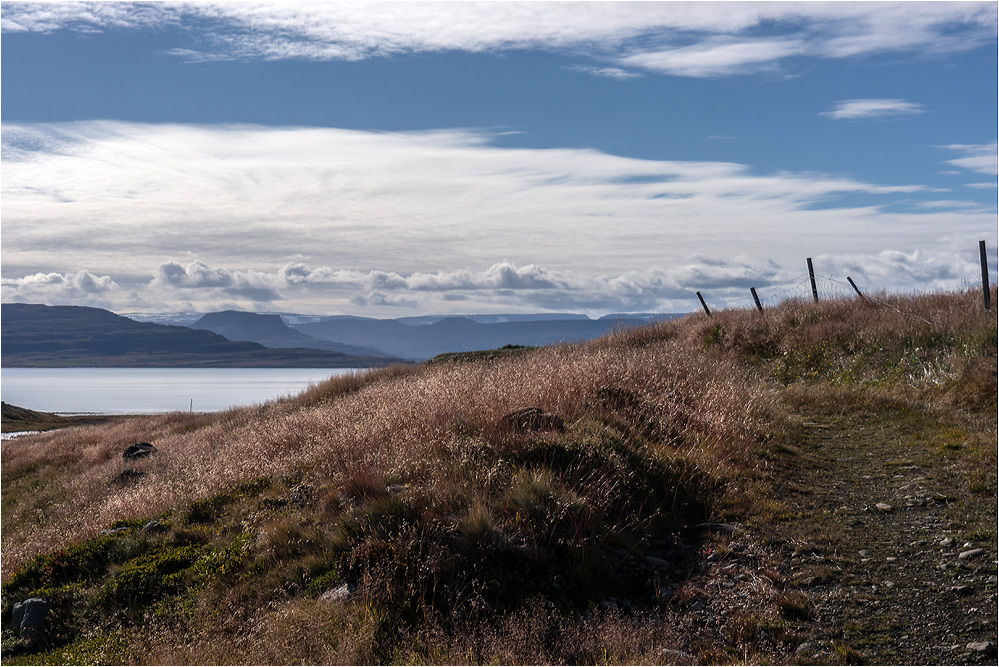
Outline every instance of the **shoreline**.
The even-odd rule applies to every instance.
[[[2,422],[0,422],[0,433],[33,433],[49,431],[73,426],[103,424],[118,419],[126,418],[135,415],[123,414],[99,414],[95,413],[83,414],[65,414],[40,412],[3,403],[2,408]]]

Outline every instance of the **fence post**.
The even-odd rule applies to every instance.
[[[808,271],[813,297],[814,302],[818,303],[818,296],[814,273],[812,259],[807,257],[807,263]]]
[[[847,279],[849,283],[853,288],[856,292],[858,296],[862,298],[866,298],[864,296],[854,282],[851,277],[847,276]]]
[[[985,310],[990,310],[990,295],[987,258],[986,251],[986,242],[983,240],[979,242],[982,277],[984,300],[984,306]]]
[[[756,292],[755,287],[751,287],[751,293],[753,297],[756,306],[759,312],[763,313],[763,308]]]
[[[711,313],[702,296],[698,290],[696,294],[704,310],[709,317],[711,317]]]

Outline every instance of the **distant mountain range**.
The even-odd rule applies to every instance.
[[[294,328],[314,338],[354,345],[362,345],[388,355],[417,360],[424,360],[443,353],[493,349],[508,345],[546,346],[562,342],[590,340],[619,329],[631,328],[649,323],[650,318],[641,316],[633,318],[623,315],[597,320],[581,319],[530,320],[482,323],[468,317],[448,317],[422,325],[407,324],[399,321],[351,317],[326,318],[317,322],[297,324]],[[657,319],[669,319],[672,315],[657,315]]]
[[[657,314],[611,315],[594,321],[580,314],[526,314],[411,317],[385,320],[350,316],[316,317],[287,314],[260,314],[232,311],[207,314],[192,322],[187,314],[167,314],[168,321],[189,320],[188,327],[137,321],[104,310],[84,307],[2,304],[2,365],[6,367],[24,366],[215,367],[309,367],[324,368],[381,366],[402,360],[421,361],[445,353],[493,349],[509,345],[545,346],[557,343],[592,339],[610,332],[677,316]]]
[[[355,345],[349,345],[338,342],[314,338],[286,325],[278,314],[259,314],[236,311],[223,311],[205,315],[188,326],[193,329],[211,331],[233,341],[245,341],[254,342],[269,348],[310,348],[331,351],[354,356],[387,356],[371,349]]]
[[[234,342],[213,332],[182,327],[138,322],[101,309],[71,306],[49,306],[25,304],[3,304],[0,326],[0,364],[5,367],[281,367],[308,368],[348,368],[382,366],[400,360],[374,355],[359,356],[312,348],[292,348],[272,349],[253,342]]]

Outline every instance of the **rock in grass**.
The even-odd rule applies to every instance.
[[[150,443],[141,442],[129,446],[122,454],[123,459],[128,460],[143,458],[148,456],[157,452],[157,449]]]
[[[328,590],[321,595],[320,599],[327,601],[343,600],[352,596],[356,591],[356,585],[348,582],[335,587]]]
[[[43,630],[49,609],[49,602],[39,598],[31,598],[13,605],[12,610],[12,626],[18,629],[19,637],[37,646],[45,643]]]
[[[964,560],[978,557],[986,553],[984,549],[977,548],[961,552],[958,554],[958,558]]]
[[[538,431],[565,431],[564,421],[556,415],[536,407],[528,407],[513,412],[502,417],[498,423],[500,429],[522,434]]]
[[[892,505],[885,503],[878,503],[874,506],[880,511],[885,512],[889,512],[893,511],[894,507]]]
[[[656,568],[663,569],[670,567],[670,563],[663,559],[653,556],[644,557],[648,564]]]
[[[991,642],[977,642],[967,643],[966,649],[981,654],[992,655],[996,655],[996,646]]]

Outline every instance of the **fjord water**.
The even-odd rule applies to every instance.
[[[353,372],[358,369],[192,368],[2,368],[0,372],[0,392],[3,402],[32,410],[62,414],[148,414],[175,411],[213,412],[237,406],[256,404],[295,394],[332,376]]]

